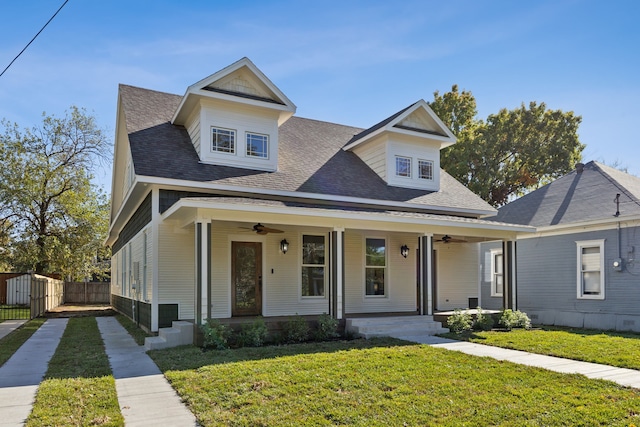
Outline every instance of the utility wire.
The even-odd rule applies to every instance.
[[[67,3],[70,0],[65,0],[63,4],[60,7],[38,32],[29,42],[18,54],[0,74],[0,78],[11,66],[21,55],[31,44],[40,34],[46,27],[56,16],[60,11]]]

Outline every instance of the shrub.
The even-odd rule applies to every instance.
[[[481,307],[477,307],[477,315],[474,323],[473,324],[473,329],[478,330],[484,331],[488,331],[492,329],[494,325],[494,321],[493,317],[489,313],[482,311]]]
[[[453,332],[457,334],[470,330],[472,325],[472,318],[471,314],[467,310],[463,311],[459,309],[455,309],[454,314],[448,317],[447,322],[447,327]]]
[[[324,341],[339,337],[338,328],[339,321],[326,313],[323,313],[318,320],[318,327],[316,331],[314,336],[317,341]]]
[[[307,341],[309,338],[310,329],[308,324],[306,320],[301,315],[297,315],[293,317],[283,325],[283,338],[285,342],[290,343],[297,343]]]
[[[525,313],[518,310],[514,311],[509,309],[504,310],[500,319],[499,324],[508,330],[515,328],[531,329],[531,323],[529,318]]]
[[[261,317],[250,323],[243,324],[237,338],[238,345],[246,347],[259,347],[265,344],[268,334],[268,330],[264,321]]]
[[[228,344],[228,340],[230,336],[230,329],[215,319],[208,319],[207,322],[200,326],[201,330],[203,333],[203,347],[221,350],[229,348]]]

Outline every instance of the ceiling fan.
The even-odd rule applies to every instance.
[[[454,238],[448,235],[444,235],[442,238],[437,240],[446,244],[451,243],[464,243],[468,242],[466,240]]]
[[[278,229],[270,228],[265,226],[260,223],[256,223],[253,227],[249,228],[245,227],[241,227],[241,228],[248,229],[254,231],[258,234],[261,235],[265,235],[269,233],[283,233],[284,231]]]

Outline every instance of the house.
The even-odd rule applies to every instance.
[[[628,174],[600,163],[593,161],[586,164],[578,164],[574,171],[500,208],[495,220],[536,227],[536,233],[519,233],[517,244],[517,308],[529,314],[534,323],[596,329],[640,331],[640,262],[636,261],[637,252],[640,248],[640,178]],[[483,307],[499,305],[502,288],[500,262],[502,255],[500,244],[482,243],[482,285]]]
[[[233,319],[257,315],[273,321],[298,314],[310,318],[326,313],[340,320],[392,315],[413,316],[429,321],[434,311],[465,307],[479,298],[478,242],[499,240],[510,249],[518,233],[532,228],[486,220],[497,211],[440,168],[440,149],[455,143],[455,137],[422,99],[366,129],[293,116],[297,106],[248,59],[244,58],[188,87],[183,96],[123,85],[119,87],[109,235],[106,243],[112,247],[112,304],[151,332],[170,325],[177,319],[200,323],[208,318]],[[505,290],[513,285],[506,277]]]

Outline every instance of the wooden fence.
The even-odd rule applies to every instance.
[[[65,282],[64,287],[65,304],[110,304],[110,282]]]

